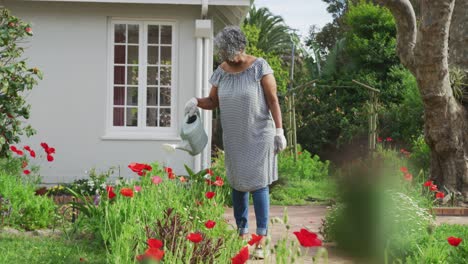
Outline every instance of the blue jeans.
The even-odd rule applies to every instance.
[[[257,227],[256,231],[257,235],[266,236],[268,231],[269,211],[270,204],[269,201],[269,186],[251,192],[252,194],[255,212]],[[248,218],[249,196],[249,192],[243,192],[232,189],[232,196],[234,215],[239,234],[239,235],[243,235],[248,233]]]

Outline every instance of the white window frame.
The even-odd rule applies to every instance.
[[[107,81],[106,116],[106,126],[105,133],[102,139],[107,140],[180,140],[178,133],[178,110],[177,112],[178,90],[177,80],[178,72],[178,23],[174,20],[148,19],[110,18],[108,21],[108,41],[107,45],[108,55],[107,67],[108,67]],[[113,110],[114,104],[113,100],[114,88],[114,24],[139,24],[139,55],[138,94],[138,127],[113,126]],[[148,62],[147,51],[147,29],[149,25],[168,25],[172,26],[171,75],[171,127],[146,127],[147,93],[147,66]],[[158,108],[160,97],[158,93]],[[159,54],[159,61],[162,55]],[[123,114],[126,115],[126,110]]]

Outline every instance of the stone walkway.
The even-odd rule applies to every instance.
[[[280,239],[290,235],[292,239],[296,239],[292,232],[297,231],[304,227],[314,232],[318,233],[322,221],[325,217],[327,209],[326,206],[317,206],[287,206],[288,221],[290,228],[289,233],[284,224],[278,223],[270,226],[270,232],[273,246]],[[353,264],[353,262],[345,257],[338,254],[336,248],[330,244],[325,244],[325,246],[328,251],[330,264]],[[438,217],[436,221],[439,224],[443,223],[454,224],[468,224],[468,217],[446,216]],[[277,217],[282,220],[284,214],[285,206],[272,206],[270,210],[270,217],[273,218]],[[250,206],[249,211],[249,230],[251,233],[255,231],[256,224],[253,206]],[[235,227],[235,222],[233,215],[232,208],[226,208],[225,217],[228,222]],[[267,260],[250,260],[248,264],[275,263],[274,259]],[[300,263],[313,263],[310,259]],[[308,253],[313,254],[315,250]]]

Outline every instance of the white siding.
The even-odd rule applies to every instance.
[[[35,148],[37,153],[43,153],[38,144],[43,141],[56,148],[57,152],[54,163],[42,162],[41,171],[45,182],[66,182],[85,177],[85,171],[93,167],[103,170],[111,166],[120,166],[122,176],[134,176],[126,166],[131,162],[147,162],[156,161],[165,162],[174,167],[177,173],[184,173],[183,164],[193,166],[193,158],[184,152],[177,151],[176,155],[169,157],[162,151],[161,145],[168,141],[142,140],[102,140],[106,126],[107,79],[108,63],[108,21],[110,17],[133,18],[166,19],[176,20],[178,27],[177,73],[176,80],[179,98],[175,101],[179,116],[176,121],[182,119],[184,103],[195,94],[195,51],[194,22],[200,13],[200,8],[195,6],[145,5],[74,3],[46,3],[42,2],[14,3],[9,2],[5,5],[11,9],[13,14],[22,18],[32,24],[34,36],[26,51],[30,66],[36,66],[44,72],[44,79],[31,93],[28,98],[32,105],[31,125],[39,132],[31,140],[24,140]]]

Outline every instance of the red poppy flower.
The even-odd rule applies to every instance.
[[[151,179],[152,183],[156,185],[161,183],[162,182],[162,178],[158,176],[153,176]]]
[[[430,186],[430,190],[433,191],[438,191],[437,185],[434,185],[434,184]]]
[[[16,153],[17,155],[21,156],[25,153],[23,151],[19,150],[17,150]]]
[[[45,152],[48,154],[55,154],[55,148],[51,147],[53,148],[49,148],[45,149]]]
[[[404,173],[408,173],[408,171],[407,167],[404,167],[404,166],[400,168],[400,171]]]
[[[140,192],[142,189],[142,187],[140,186],[134,186],[134,187],[135,192]]]
[[[187,182],[187,179],[184,177],[182,176],[179,178],[180,182]]]
[[[206,192],[205,196],[209,199],[211,199],[215,196],[215,192]]]
[[[247,262],[249,258],[249,253],[248,246],[246,246],[242,248],[237,255],[232,258],[231,257],[232,263],[233,264],[243,264]]]
[[[457,247],[462,241],[462,239],[460,238],[454,237],[452,236],[447,239],[447,240],[449,244],[455,247]]]
[[[190,233],[186,238],[192,242],[194,243],[198,243],[202,241],[203,239],[201,234],[199,233]]]
[[[386,140],[388,142],[390,142],[394,140],[390,137],[387,137]]]
[[[32,150],[29,152],[31,157],[34,158],[36,157],[36,154],[34,150]]]
[[[212,180],[208,179],[205,180],[206,184],[210,185],[214,185],[214,182]]]
[[[17,152],[17,148],[16,147],[12,145],[11,147],[10,145],[10,150],[13,152]]]
[[[214,174],[212,170],[211,169],[207,169],[206,172],[206,174],[209,174],[211,176],[215,175]]]
[[[30,151],[31,151],[31,150],[30,146],[27,145],[23,147],[25,150]]]
[[[412,181],[413,178],[412,174],[408,173],[405,173],[404,178],[404,179],[408,181]]]
[[[139,176],[143,176],[147,173],[144,171],[151,171],[152,169],[153,168],[149,165],[140,163],[130,163],[128,166],[132,171],[137,173]]]
[[[428,180],[428,182],[427,180],[424,184],[425,187],[429,187],[433,185],[433,181]]]
[[[219,187],[220,187],[224,185],[224,181],[223,180],[220,176],[216,176],[216,181],[212,184]]]
[[[173,172],[173,169],[170,167],[166,167],[165,170],[166,173],[168,174]]]
[[[317,234],[310,232],[309,231],[305,229],[301,229],[300,232],[293,232],[296,236],[300,243],[303,247],[310,247],[321,246],[322,244],[322,242],[319,238],[318,240]]]
[[[211,220],[207,220],[209,221],[206,221],[205,226],[209,229],[215,228],[214,227],[216,224],[217,223]]]
[[[163,247],[163,242],[157,239],[151,238],[147,240],[147,245],[148,243],[149,248],[159,248]]]
[[[248,243],[248,244],[252,246],[252,245],[256,244],[255,245],[259,243],[262,240],[263,236],[254,234],[252,234],[252,237]]]
[[[377,140],[378,142],[382,142],[382,138],[380,137],[378,137]]]
[[[176,177],[176,175],[175,174],[171,172],[171,173],[168,174],[168,178],[171,179],[175,179]]]
[[[108,193],[108,197],[109,199],[113,199],[116,195],[114,192],[114,190],[112,186],[106,186],[106,190]]]
[[[29,175],[31,173],[30,170],[23,170],[23,172],[25,175]]]
[[[25,30],[28,34],[32,34],[32,28],[28,27],[27,26]]]
[[[47,154],[47,158],[48,162],[50,162],[54,161],[54,157],[53,156],[49,154],[48,156]]]
[[[43,149],[48,149],[49,147],[47,143],[43,142],[40,144]]]
[[[122,188],[120,191],[120,193],[124,196],[129,197],[133,197],[134,195],[133,190],[130,188]]]
[[[437,192],[436,194],[436,198],[439,199],[443,199],[445,196],[446,195],[442,192]]]
[[[145,251],[145,257],[154,260],[159,261],[163,258],[164,254],[164,251],[158,248],[150,248]]]

